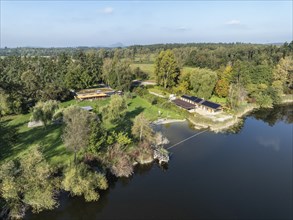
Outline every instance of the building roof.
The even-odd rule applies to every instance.
[[[177,105],[183,108],[188,110],[193,109],[195,108],[194,104],[189,103],[180,99],[176,99],[171,102],[173,102]]]
[[[106,97],[107,97],[107,94],[102,93],[96,94],[98,93],[87,93],[85,94],[78,94],[77,97],[79,99],[93,98]]]
[[[201,103],[201,104],[205,106],[213,109],[217,109],[221,107],[221,105],[210,101],[206,101],[205,99],[205,101]]]
[[[210,101],[205,100],[201,98],[199,98],[195,96],[182,95],[181,97],[185,99],[187,99],[196,103],[200,104],[209,108],[216,109],[221,108],[221,105]]]
[[[196,103],[200,103],[204,100],[203,99],[193,96],[183,95],[181,97],[192,101]]]
[[[186,99],[190,99],[192,97],[187,95],[182,95],[181,97]]]

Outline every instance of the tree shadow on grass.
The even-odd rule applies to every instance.
[[[47,128],[42,127],[38,127],[29,129],[23,132],[19,133],[17,142],[10,146],[6,145],[3,152],[1,148],[1,159],[9,158],[10,157],[14,157],[34,146],[38,145],[43,153],[45,158],[49,160],[56,156],[61,157],[69,154],[64,147],[62,143],[62,131],[63,125],[58,125],[52,124],[45,127]],[[16,126],[19,127],[19,125]]]
[[[138,107],[133,110],[134,111],[126,112],[126,113],[124,117],[120,120],[118,121],[116,126],[112,129],[111,129],[112,131],[121,132],[125,132],[129,134],[131,133],[131,129],[133,124],[133,119],[138,115],[143,112],[145,108],[141,107]]]
[[[9,125],[9,123],[11,120],[12,119],[8,119],[6,120],[1,120],[0,123],[0,161],[4,159],[13,153],[12,150],[12,146],[15,145],[19,138],[18,129],[17,129],[19,125]]]

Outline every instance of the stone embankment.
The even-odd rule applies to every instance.
[[[240,111],[233,115],[232,114],[224,113],[219,114],[215,115],[202,115],[197,117],[203,117],[200,119],[205,119],[203,120],[199,120],[196,118],[189,118],[189,121],[193,124],[196,129],[205,129],[209,128],[211,131],[218,132],[222,132],[236,125],[240,122],[242,117],[257,108],[259,107],[256,105],[250,104],[252,105],[249,105],[241,111]]]

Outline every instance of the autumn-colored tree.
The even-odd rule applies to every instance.
[[[218,80],[216,84],[215,91],[216,94],[220,97],[227,97],[229,93],[229,90],[232,73],[232,69],[231,65],[227,65],[223,72],[220,72],[218,75]]]
[[[288,90],[289,90],[293,89],[293,58],[291,57],[285,57],[280,60],[275,69],[273,72],[273,80],[274,80],[276,85],[282,84],[283,88],[283,91],[288,92]],[[280,81],[278,82],[275,81]]]

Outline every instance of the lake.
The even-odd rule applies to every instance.
[[[71,197],[66,194],[60,195],[60,205],[57,209],[36,214],[28,214],[25,219],[38,219],[47,220],[58,219],[62,220],[93,219],[203,219],[292,219],[292,139],[293,105],[289,106],[280,106],[274,109],[259,110],[246,118],[242,126],[232,133],[217,134],[210,132],[205,132],[178,145],[171,149],[171,158],[167,167],[163,168],[155,164],[137,168],[135,174],[130,178],[114,179],[109,189],[101,194],[99,202],[86,203],[82,197]],[[170,146],[201,131],[192,129],[188,122],[162,125],[160,128],[170,141]]]

